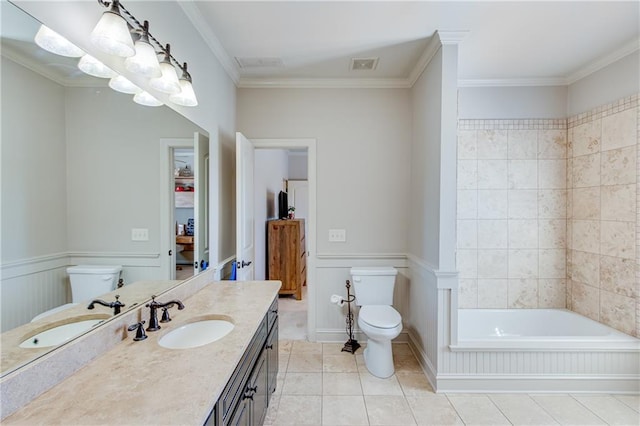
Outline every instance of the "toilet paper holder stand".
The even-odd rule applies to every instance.
[[[361,346],[354,338],[353,331],[353,323],[354,319],[352,310],[351,309],[351,302],[355,301],[355,296],[350,293],[351,284],[349,280],[346,280],[347,298],[342,300],[347,303],[348,311],[346,318],[346,330],[348,334],[349,338],[345,344],[341,351],[350,353],[355,354],[356,350]]]

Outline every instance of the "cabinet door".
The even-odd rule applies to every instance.
[[[267,389],[268,402],[270,403],[272,394],[275,392],[277,385],[277,377],[279,365],[278,352],[278,319],[277,316],[266,343],[267,363],[268,376],[267,381]]]
[[[254,425],[262,425],[266,416],[268,404],[267,377],[267,352],[263,351],[248,382],[247,389],[252,406],[251,411],[251,423]]]
[[[234,426],[251,426],[251,402],[248,398],[239,404],[233,416],[227,425]]]

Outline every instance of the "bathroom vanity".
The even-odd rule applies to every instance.
[[[160,303],[179,298],[184,304],[185,310],[171,309],[172,322],[161,324],[161,330],[147,333],[147,340],[134,341],[135,332],[127,332],[125,323],[116,333],[123,333],[122,341],[46,392],[37,397],[2,421],[6,424],[157,424],[257,425],[262,424],[275,387],[278,368],[278,324],[277,299],[280,281],[248,282],[225,281],[205,283],[198,292],[186,295],[187,283],[157,298]],[[233,329],[227,335],[211,343],[186,349],[166,349],[157,342],[164,336],[186,324],[220,318],[233,322]],[[141,307],[127,322],[144,320],[148,322],[149,308]],[[77,347],[70,352],[79,351],[84,340],[80,338],[72,344]],[[113,335],[113,328],[104,327],[109,333]],[[99,333],[104,330],[94,330],[88,334]]]

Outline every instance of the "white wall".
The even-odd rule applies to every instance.
[[[566,116],[567,86],[533,86],[529,87],[459,87],[459,105],[458,114],[460,119],[529,119],[558,118]]]
[[[288,178],[292,180],[307,180],[308,176],[308,154],[305,152],[294,152],[288,152]]]
[[[1,120],[2,162],[1,166],[2,180],[2,221],[1,225],[2,239],[2,263],[67,251],[67,207],[65,127],[65,93],[63,87],[2,56],[2,111]]]
[[[636,51],[598,71],[591,74],[575,82],[568,87],[566,117],[585,112],[597,107],[640,92],[640,51]]]
[[[287,151],[278,149],[256,149],[255,154],[254,186],[255,244],[254,270],[256,280],[264,280],[266,276],[266,221],[270,219],[276,219],[278,214],[278,194],[283,188],[283,180],[287,179],[288,171]]]

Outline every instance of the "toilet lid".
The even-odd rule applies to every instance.
[[[393,307],[386,305],[368,305],[361,307],[359,314],[360,319],[371,326],[379,328],[393,328],[398,326],[402,320],[400,315]]]

